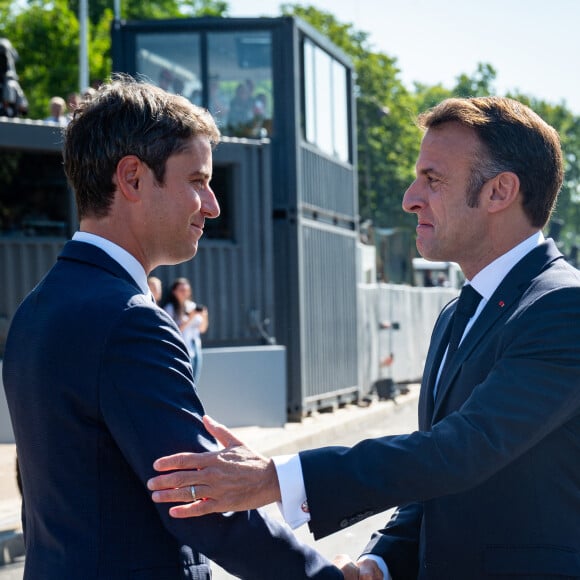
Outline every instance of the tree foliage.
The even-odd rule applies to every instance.
[[[555,227],[551,228],[553,235],[561,228],[560,237],[560,242],[565,252],[570,253],[573,247],[580,245],[580,117],[576,116],[562,104],[555,105],[521,94],[515,94],[510,96],[528,105],[558,131],[564,152],[565,174],[564,182],[559,195],[552,222]]]
[[[471,77],[466,74],[461,74],[457,79],[456,84],[452,91],[454,96],[463,98],[487,96],[495,94],[494,83],[497,74],[494,68],[489,64],[479,63],[475,72]]]
[[[223,16],[227,10],[227,2],[210,0],[121,0],[120,5],[120,17],[127,20],[144,19],[174,18],[200,16]],[[96,24],[100,22],[106,12],[112,8],[112,0],[90,0],[88,7],[91,23]],[[79,0],[68,0],[69,6],[74,13],[78,15]]]

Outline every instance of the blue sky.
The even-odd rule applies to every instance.
[[[369,33],[372,48],[397,58],[403,82],[410,87],[413,81],[450,87],[460,73],[473,74],[479,61],[491,64],[497,71],[496,89],[499,95],[514,89],[555,104],[564,102],[574,113],[580,115],[580,0],[488,0],[484,3],[471,0],[313,0],[309,2],[292,2],[316,7],[334,14],[339,21],[353,24],[356,29]],[[229,0],[230,16],[277,16],[281,14],[279,0]]]

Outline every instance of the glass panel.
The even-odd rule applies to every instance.
[[[333,124],[332,97],[331,91],[332,87],[331,69],[332,63],[330,56],[325,52],[319,49],[315,49],[316,93],[316,103],[317,145],[326,153],[333,155],[333,133],[332,128]]]
[[[0,151],[0,189],[2,193],[2,202],[0,206],[0,236],[18,235],[67,237],[70,228],[69,197],[66,178],[62,168],[62,154],[33,153],[14,151]]]
[[[332,65],[333,87],[333,107],[334,121],[333,125],[334,131],[334,152],[339,159],[346,162],[349,160],[348,121],[347,98],[347,72],[345,67],[337,61],[333,61]]]
[[[202,86],[201,75],[200,42],[199,34],[190,33],[156,33],[138,34],[136,41],[136,69],[138,76],[142,76],[151,82],[170,92],[183,95],[195,104],[202,105]]]
[[[306,38],[303,45],[304,53],[304,136],[307,141],[319,147],[322,151],[343,161],[349,162],[349,129],[347,81],[347,71],[345,67]]]
[[[314,114],[316,101],[315,82],[314,47],[311,42],[305,41],[304,46],[304,75],[305,79],[304,83],[305,99],[305,132],[306,140],[312,143],[316,143],[316,115]]]
[[[272,134],[273,88],[272,75],[271,32],[233,32],[208,34],[208,68],[209,74],[208,107],[216,119],[224,135],[255,138],[266,137]]]

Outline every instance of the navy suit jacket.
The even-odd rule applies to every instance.
[[[419,405],[419,431],[412,434],[364,441],[352,448],[329,448],[300,453],[311,516],[311,528],[318,538],[390,507],[399,506],[387,526],[375,534],[364,552],[379,555],[386,561],[394,580],[407,579],[476,580],[486,578],[580,578],[580,273],[565,262],[552,240],[547,240],[515,265],[486,305],[460,347],[452,370],[438,387],[437,400],[433,403],[433,384],[448,340],[449,323],[456,301],[445,307],[435,325],[425,367]]]
[[[125,270],[100,249],[82,242],[68,241],[55,266],[25,300],[16,313],[8,336],[3,367],[5,390],[12,419],[23,482],[23,519],[26,549],[25,580],[166,580],[211,578],[206,555],[236,576],[255,579],[342,578],[342,574],[314,551],[298,543],[288,528],[255,511],[178,520],[168,516],[168,504],[154,505],[145,484],[155,473],[151,465],[157,457],[187,449],[196,451],[213,450],[217,446],[202,426],[203,408],[194,387],[188,353],[177,327],[166,313],[145,296]]]

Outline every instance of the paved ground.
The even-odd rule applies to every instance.
[[[296,452],[304,448],[333,444],[351,445],[359,439],[387,434],[408,432],[416,428],[416,408],[419,391],[419,385],[410,385],[408,393],[397,397],[396,401],[374,401],[368,406],[348,406],[329,413],[316,414],[300,423],[290,423],[280,428],[266,428],[250,427],[234,429],[239,437],[255,449],[269,456]],[[23,549],[20,525],[20,500],[15,477],[15,445],[0,444],[0,580],[22,580],[23,562]],[[316,548],[329,557],[352,546],[355,552],[364,546],[371,532],[386,523],[387,515],[382,514],[316,543]],[[315,545],[306,528],[302,527],[298,534],[302,541]],[[214,580],[226,580],[233,577],[217,567],[214,573]],[[277,508],[267,507],[273,517],[278,517]]]

